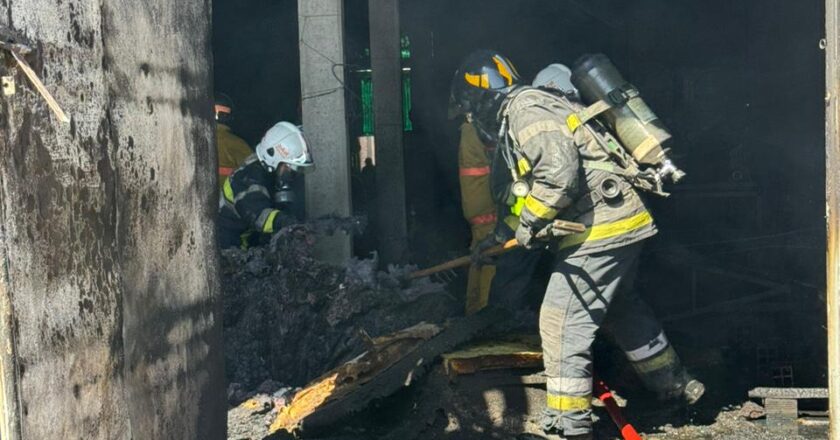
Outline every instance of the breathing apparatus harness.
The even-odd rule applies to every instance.
[[[635,188],[664,197],[670,196],[663,189],[662,171],[651,168],[642,169],[639,164],[626,150],[618,140],[601,122],[594,118],[610,109],[612,105],[604,101],[599,102],[571,115],[564,122],[572,133],[581,128],[585,129],[593,138],[601,150],[608,156],[609,160],[594,161],[582,160],[583,168],[605,171],[627,181]],[[500,109],[499,114],[501,121],[499,132],[501,154],[511,174],[513,181],[510,192],[517,197],[526,197],[530,191],[530,184],[526,179],[527,172],[518,165],[525,159],[519,152],[519,146],[509,124],[510,105],[517,96],[531,93],[550,94],[558,107],[566,111],[574,108],[562,92],[546,89],[527,88],[523,90],[511,93]],[[621,196],[620,186],[615,178],[606,178],[596,190],[603,199],[610,201]]]

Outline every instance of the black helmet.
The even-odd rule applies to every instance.
[[[217,122],[224,124],[229,124],[233,119],[234,102],[226,93],[216,92],[214,99],[214,113]]]
[[[488,116],[490,112],[495,119],[495,113],[502,101],[520,82],[520,75],[508,58],[498,52],[490,50],[477,50],[466,57],[456,72],[452,83],[449,110],[450,117],[454,117],[460,114],[472,113],[474,117]]]

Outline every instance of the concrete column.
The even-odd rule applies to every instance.
[[[404,155],[403,146],[402,75],[400,48],[399,0],[369,0],[370,40],[375,119],[375,135],[377,162],[377,223],[381,258],[384,263],[399,263],[407,260],[408,244]]]
[[[826,60],[826,215],[827,237],[826,241],[827,255],[826,282],[828,378],[829,396],[830,440],[840,440],[840,176],[840,96],[840,10],[840,0],[826,0],[826,37],[825,42]]]
[[[226,406],[221,333],[222,320],[214,221],[217,203],[216,152],[213,138],[209,1],[199,0],[149,0],[141,3],[37,0],[10,0],[0,4],[0,24],[22,35],[35,50],[26,57],[71,120],[68,124],[58,121],[6,51],[0,52],[0,76],[16,85],[5,89],[0,104],[0,366],[2,393],[0,437],[5,440],[77,439],[100,440],[143,439],[224,439]]]
[[[350,186],[350,164],[345,107],[345,95],[342,82],[344,78],[344,51],[343,4],[342,0],[298,0],[301,82],[303,125],[316,165],[315,170],[306,175],[306,212],[309,219],[330,214],[348,216],[352,214]],[[350,236],[342,232],[330,237],[318,237],[316,255],[325,260],[335,263],[345,263],[351,256],[352,252]]]

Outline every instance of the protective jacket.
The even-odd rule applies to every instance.
[[[222,247],[230,247],[240,245],[246,248],[253,233],[271,234],[289,222],[289,217],[275,207],[271,195],[275,186],[275,173],[269,173],[260,163],[255,154],[251,154],[241,166],[225,179],[220,196],[220,209],[218,223]]]
[[[253,152],[244,140],[232,133],[231,128],[225,124],[217,123],[216,127],[217,145],[219,186],[220,190],[224,186],[225,179],[231,175]]]
[[[492,150],[486,146],[479,137],[474,126],[465,122],[461,127],[461,135],[459,147],[459,176],[463,215],[470,225],[472,234],[471,248],[475,246],[495,229],[496,222],[496,207],[491,193],[490,182],[491,166],[490,157]],[[496,270],[495,266],[491,265],[471,267],[468,278],[466,301],[466,314],[472,314],[487,306],[492,281]]]
[[[504,162],[530,183],[530,190],[522,205],[520,219],[521,225],[533,232],[541,230],[555,218],[582,223],[587,226],[586,232],[563,237],[554,249],[562,251],[549,282],[540,312],[540,329],[547,380],[547,409],[543,421],[543,430],[571,436],[591,433],[592,361],[591,347],[597,330],[603,323],[609,306],[613,334],[647,385],[662,395],[684,387],[686,374],[653,314],[631,288],[643,240],[656,234],[656,227],[644,201],[631,182],[631,173],[618,167],[596,127],[581,125],[583,106],[563,95],[524,86],[513,92],[503,104],[500,113],[509,145],[515,154]],[[609,192],[605,190],[604,182],[612,182]]]
[[[528,87],[522,87],[511,94],[503,104],[500,113],[512,142],[518,169],[531,183],[530,192],[524,201],[520,216],[521,224],[536,233],[556,218],[582,223],[587,226],[586,232],[565,237],[559,243],[559,250],[567,250],[568,256],[592,254],[632,244],[656,234],[657,229],[643,199],[629,181],[616,172],[613,161],[600,145],[591,131],[582,128],[576,115],[585,108],[562,95]],[[621,194],[608,200],[600,189],[606,178],[617,182]]]
[[[480,241],[492,231],[496,221],[496,207],[490,190],[491,156],[492,149],[487,147],[480,139],[474,127],[468,123],[464,123],[461,128],[461,139],[459,149],[459,173],[462,201],[462,208],[465,219],[469,222],[472,228],[474,242]]]

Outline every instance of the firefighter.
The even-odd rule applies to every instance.
[[[491,195],[489,179],[490,173],[490,156],[494,146],[488,146],[480,138],[473,125],[465,120],[460,129],[460,141],[458,150],[459,176],[463,214],[470,226],[472,238],[471,249],[475,249],[486,237],[494,231],[496,224],[496,206]],[[492,280],[496,272],[496,266],[492,264],[473,264],[469,269],[465,309],[467,316],[476,313],[487,305]]]
[[[658,232],[642,197],[598,142],[593,131],[581,129],[576,116],[584,107],[566,94],[520,85],[519,74],[507,58],[495,51],[481,50],[469,55],[456,72],[452,86],[452,96],[462,112],[473,120],[479,131],[498,135],[497,142],[510,172],[515,178],[515,195],[525,197],[515,235],[520,245],[528,249],[548,248],[557,253],[557,259],[541,306],[539,322],[547,381],[547,405],[542,425],[548,438],[589,439],[592,431],[591,405],[593,372],[591,345],[610,308],[609,329],[645,385],[664,399],[679,399],[690,404],[696,402],[704,392],[703,384],[688,375],[653,314],[633,289],[632,284],[643,242]],[[586,224],[587,232],[569,235],[551,230],[551,224],[557,218]]]
[[[270,234],[295,221],[291,214],[277,209],[272,196],[280,182],[313,165],[306,141],[300,128],[288,122],[280,122],[268,130],[252,155],[224,181],[220,196],[219,230],[218,235],[221,248],[241,247],[245,248],[258,242],[261,235]]]
[[[231,131],[230,125],[233,120],[233,101],[229,96],[223,93],[216,93],[214,110],[216,123],[216,131],[218,166],[218,178],[219,190],[223,186],[226,178],[244,162],[246,158],[252,154],[252,150],[246,142]]]
[[[526,294],[541,253],[524,249],[516,249],[493,259],[485,259],[480,256],[482,252],[508,237],[512,238],[518,219],[512,212],[511,204],[507,204],[507,197],[497,195],[505,192],[510,180],[505,171],[499,173],[492,160],[496,153],[494,140],[486,134],[479,133],[468,120],[461,125],[461,137],[459,147],[459,174],[463,213],[471,228],[472,236],[471,246],[473,263],[469,269],[465,313],[470,315],[486,307],[489,303],[514,313],[522,310],[525,306]],[[498,238],[493,235],[504,230],[505,237]],[[498,218],[504,223],[497,226]]]

